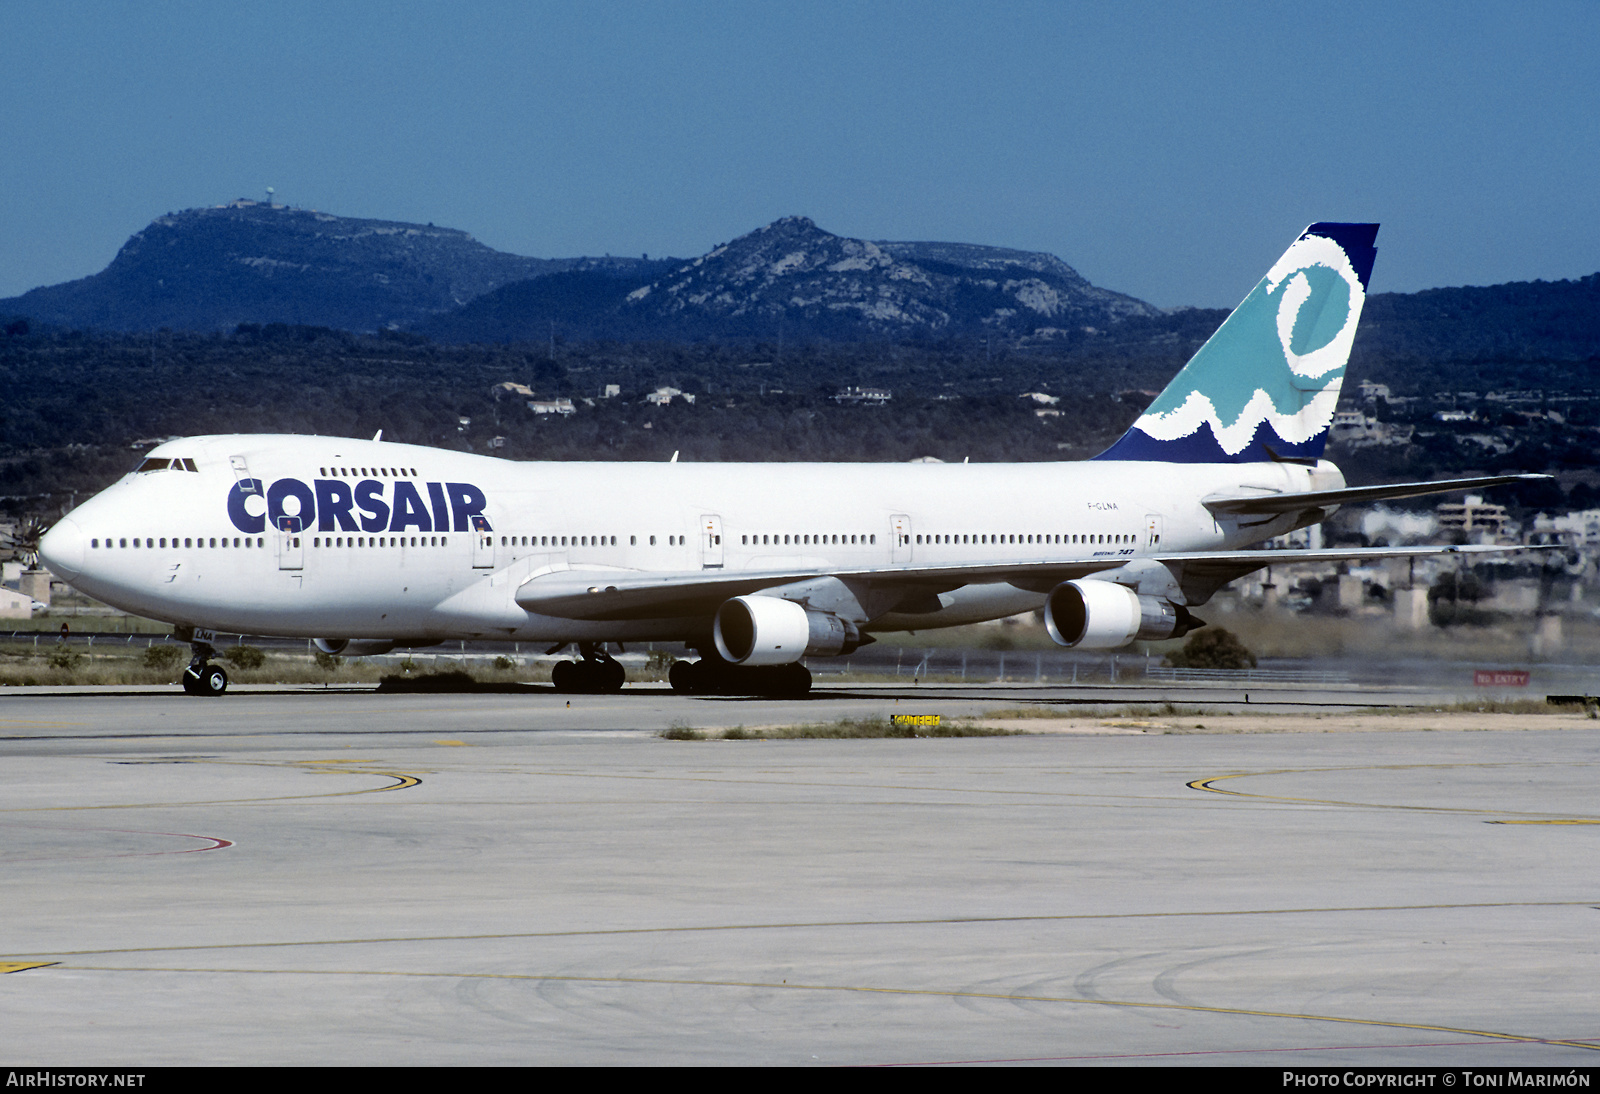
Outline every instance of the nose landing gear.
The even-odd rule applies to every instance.
[[[225,693],[228,685],[228,678],[221,666],[209,663],[209,659],[215,655],[215,649],[208,643],[196,640],[191,642],[192,659],[182,675],[182,686],[188,695],[219,696]]]

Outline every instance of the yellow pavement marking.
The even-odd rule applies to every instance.
[[[1475,808],[1460,806],[1432,806],[1322,799],[1248,792],[1220,788],[1212,784],[1234,779],[1270,775],[1328,773],[1334,772],[1474,767],[1498,767],[1507,765],[1498,764],[1433,764],[1297,769],[1279,769],[1245,772],[1195,779],[1184,784],[1189,788],[1229,796],[1262,800],[1362,808],[1369,808],[1453,814],[1469,814],[1499,816],[1527,816],[1523,811]],[[1494,821],[1489,823],[1553,824],[1557,823],[1600,824],[1600,819],[1531,819]]]
[[[1549,819],[1545,820],[1495,820],[1488,823],[1510,825],[1591,825],[1600,824],[1600,820],[1594,819]]]
[[[59,964],[59,962],[0,962],[0,974],[7,974],[37,968],[41,968]]]
[[[441,739],[433,742],[437,745],[444,746],[470,747],[464,741],[456,740]]]
[[[404,970],[331,970],[220,968],[148,968],[72,966],[85,971],[330,976],[372,976],[444,979],[478,979],[550,982],[744,988],[761,990],[854,993],[1093,1006],[1271,1018],[1433,1032],[1510,1042],[1543,1044],[1600,1051],[1600,1044],[1437,1024],[1191,1004],[957,990],[932,988],[922,989],[855,985],[674,978],[463,972],[423,972]]]
[[[1431,910],[1482,910],[1520,908],[1592,908],[1600,905],[1600,899],[1585,900],[1480,902],[1186,911],[1099,913],[1005,916],[971,916],[904,919],[768,922],[656,927],[628,927],[519,932],[504,932],[223,943],[93,949],[85,951],[51,951],[10,955],[16,957],[38,956],[81,957],[128,953],[163,953],[208,950],[272,949],[303,946],[331,946],[549,938],[590,937],[717,932],[800,930],[947,925],[968,925],[1226,917],[1382,913]]]
[[[215,799],[188,801],[160,801],[77,806],[47,806],[12,808],[0,808],[0,813],[110,810],[115,809],[164,808],[230,804],[254,804],[378,793],[409,788],[421,784],[420,776],[373,769],[377,761],[336,759],[278,762],[184,759],[160,761],[136,761],[145,764],[153,765],[157,763],[286,768],[322,773],[311,765],[336,764],[353,764],[370,765],[368,770],[338,769],[338,774],[371,775],[396,780],[388,785],[347,791],[237,799]]]

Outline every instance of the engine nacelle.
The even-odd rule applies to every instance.
[[[1156,640],[1179,637],[1204,624],[1182,606],[1160,597],[1142,596],[1126,586],[1107,581],[1075,580],[1059,584],[1047,598],[1044,615],[1047,629],[1052,639],[1061,646],[1094,649],[1112,649],[1122,647],[1137,639]]]
[[[753,666],[795,663],[805,656],[829,656],[851,652],[863,643],[859,630],[852,624],[828,613],[811,611],[794,602],[770,596],[751,595],[730,599],[722,605],[716,616],[713,635],[719,654],[730,663]]]

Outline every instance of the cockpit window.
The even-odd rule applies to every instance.
[[[146,458],[136,469],[136,473],[142,473],[166,470],[194,472],[198,474],[198,469],[193,458]]]

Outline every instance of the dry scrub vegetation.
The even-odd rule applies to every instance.
[[[177,684],[190,658],[187,645],[136,638],[130,641],[107,640],[90,645],[76,640],[63,646],[47,635],[38,640],[0,642],[0,686],[110,686]],[[264,651],[248,646],[222,647],[217,658],[233,684],[376,684],[386,677],[418,679],[436,675],[461,675],[483,684],[549,683],[549,664],[541,662],[524,665],[505,657],[468,663],[437,659],[378,662],[299,652]]]

